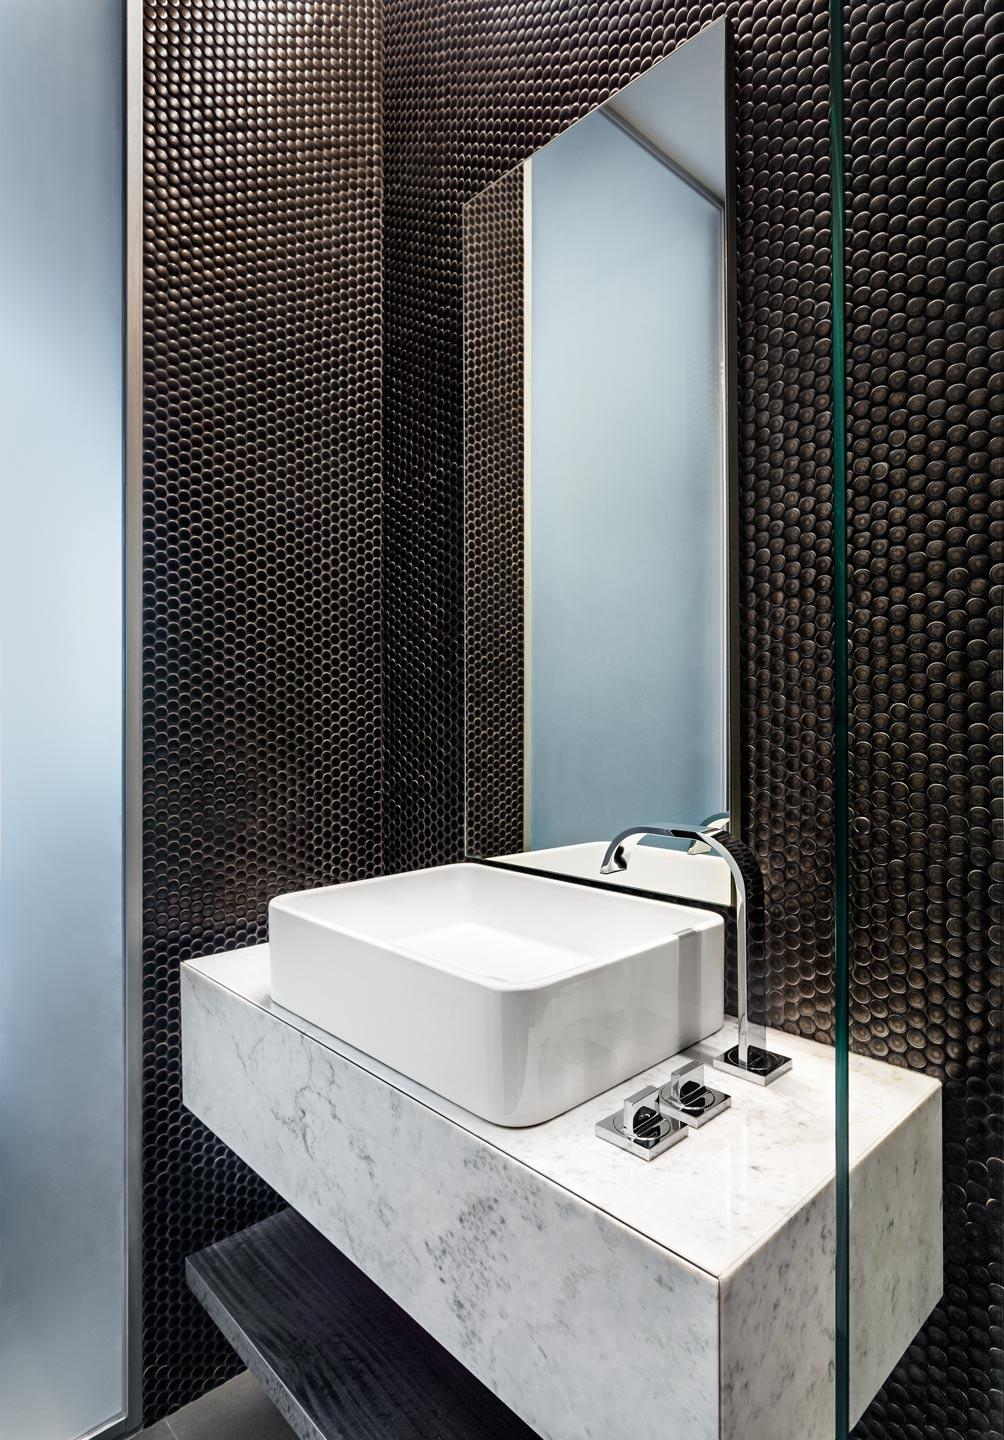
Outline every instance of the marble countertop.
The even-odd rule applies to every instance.
[[[547,1440],[825,1440],[833,1435],[835,1310],[834,1051],[811,1041],[772,1033],[769,1042],[793,1058],[794,1070],[766,1091],[716,1071],[716,1081],[733,1095],[734,1107],[648,1165],[595,1137],[594,1124],[644,1081],[665,1080],[671,1060],[540,1126],[524,1129],[501,1128],[479,1119],[271,1003],[269,949],[263,946],[186,963],[182,977],[183,1086],[186,1105],[309,1222]],[[942,1293],[941,1094],[935,1080],[856,1057],[851,1061],[851,1402],[856,1418],[889,1374]],[[611,1385],[611,1375],[626,1362],[632,1374],[659,1377],[653,1386]],[[708,1059],[732,1040],[728,1026],[695,1049]]]
[[[626,1095],[644,1084],[663,1084],[678,1056],[548,1122],[524,1129],[503,1128],[482,1120],[279,1007],[270,1001],[269,948],[262,945],[189,962],[190,967],[247,1002],[268,1012],[415,1099],[567,1191],[712,1276],[724,1280],[834,1177],[835,1074],[833,1049],[803,1038],[768,1031],[770,1045],[793,1058],[793,1071],[766,1090],[718,1073],[714,1083],[734,1097],[731,1109],[651,1163],[643,1163],[596,1138],[594,1124],[616,1109]],[[850,1151],[853,1168],[940,1088],[934,1078],[853,1055],[850,1060]],[[734,1024],[686,1053],[710,1058],[734,1041]]]

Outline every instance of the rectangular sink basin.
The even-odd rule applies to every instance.
[[[465,863],[281,896],[270,904],[271,1000],[484,1119],[507,1127],[544,1122],[718,1030],[724,1018],[724,923],[715,913],[477,864]]]

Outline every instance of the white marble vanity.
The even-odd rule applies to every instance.
[[[648,1165],[596,1139],[593,1127],[634,1088],[666,1078],[670,1061],[540,1126],[512,1130],[478,1118],[270,1003],[269,947],[260,945],[183,966],[184,1102],[281,1195],[546,1440],[833,1440],[834,1080],[832,1049],[786,1035],[782,1044],[795,1069],[767,1090],[721,1076],[734,1101],[730,1110]],[[852,1409],[861,1414],[942,1293],[941,1100],[937,1082],[904,1070],[851,1058],[852,1252]],[[719,1033],[691,1052],[712,1055],[728,1037]]]

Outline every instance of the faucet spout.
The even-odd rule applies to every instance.
[[[735,889],[737,936],[737,1005],[738,1033],[736,1046],[714,1061],[715,1067],[762,1085],[769,1084],[791,1069],[791,1059],[750,1044],[749,995],[749,958],[750,940],[748,883],[758,888],[757,902],[762,909],[763,897],[762,875],[751,851],[727,830],[728,816],[720,813],[697,823],[662,822],[628,827],[613,838],[607,848],[600,868],[603,875],[625,872],[633,848],[646,836],[659,836],[693,841],[723,859],[729,867]]]

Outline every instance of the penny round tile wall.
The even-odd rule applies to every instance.
[[[381,321],[380,14],[376,0],[316,5],[147,0],[144,9],[144,486],[143,827],[144,902],[143,1333],[145,1414],[152,1421],[236,1372],[240,1363],[184,1286],[184,1256],[261,1218],[279,1199],[182,1107],[180,1081],[179,965],[185,958],[265,940],[268,899],[285,890],[371,875],[381,868]]]
[[[822,0],[763,0],[759,3],[500,3],[388,1],[386,61],[386,558],[388,862],[400,867],[456,858],[462,848],[461,519],[462,474],[461,209],[463,202],[700,27],[726,13],[736,20],[743,731],[745,834],[765,871],[771,1012],[776,1022],[823,1040],[832,1038],[832,557],[827,4]],[[1000,950],[990,891],[990,717],[999,715],[999,599],[988,586],[990,407],[994,336],[986,209],[993,177],[987,155],[989,9],[970,0],[906,2],[849,8],[852,579],[852,724],[856,834],[853,858],[854,1045],[895,1063],[915,1065],[946,1078],[946,1300],[858,1428],[867,1440],[953,1440],[993,1433],[1002,1409],[987,1305],[998,1303],[1001,1071],[991,1016]],[[923,963],[928,926],[934,941],[934,968]]]
[[[465,667],[464,694],[465,847],[467,855],[491,857],[521,851],[524,844],[525,615],[524,416],[524,174],[517,168],[471,199],[464,212],[464,534]]]
[[[1004,319],[1001,285],[1004,232],[992,233],[995,176],[990,147],[990,86],[1001,81],[1001,26],[992,45],[987,7],[972,0],[898,0],[880,7],[857,2],[848,8],[848,184],[849,548],[852,894],[852,1041],[883,1060],[936,1075],[944,1082],[946,1292],[944,1300],[859,1428],[865,1440],[974,1440],[1004,1433],[1000,1343],[1004,1278],[1004,1218],[1002,1214],[1001,885],[1004,876],[999,781],[1001,700],[1002,406]],[[998,157],[998,222],[1004,197]]]

